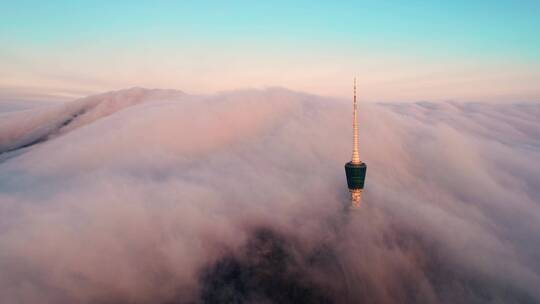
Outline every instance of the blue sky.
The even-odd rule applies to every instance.
[[[540,1],[322,1],[10,1],[2,4],[0,14],[0,98],[23,99],[42,98],[65,99],[108,90],[134,86],[174,88],[196,93],[203,93],[249,87],[281,86],[325,95],[348,96],[351,77],[357,75],[366,100],[381,101],[454,100],[489,101],[540,101]]]

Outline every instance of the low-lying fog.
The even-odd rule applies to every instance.
[[[135,89],[93,96],[69,103],[6,113],[0,116],[0,303],[489,303],[538,303],[540,297],[540,104],[415,103],[411,104],[360,103],[360,157],[369,165],[362,209],[348,213],[342,211],[349,200],[343,165],[351,158],[351,105],[345,101],[277,89],[236,91],[207,96],[193,96],[177,91]]]

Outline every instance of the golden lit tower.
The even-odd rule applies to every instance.
[[[352,160],[345,164],[345,168],[348,187],[351,194],[351,207],[356,208],[360,206],[367,168],[366,164],[360,161],[358,149],[359,142],[358,139],[358,123],[357,112],[356,89],[356,77],[354,80],[353,115],[353,145]]]

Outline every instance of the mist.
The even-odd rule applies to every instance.
[[[274,88],[263,90],[239,90],[207,95],[192,95],[178,91],[136,88],[96,95],[66,103],[0,114],[0,303],[536,303],[540,301],[540,105],[445,102],[396,104],[359,102],[360,158],[369,165],[361,210],[346,211],[349,198],[343,166],[349,159],[352,147],[351,108],[349,101]]]

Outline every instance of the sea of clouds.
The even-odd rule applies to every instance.
[[[398,104],[361,103],[359,107],[361,158],[369,165],[362,209],[350,212],[344,208],[349,201],[343,165],[349,160],[352,142],[351,104],[346,101],[289,91],[284,89],[244,90],[197,97],[177,91],[132,89],[92,96],[68,103],[0,114],[0,303],[484,303],[539,303],[540,295],[540,104],[479,104],[458,102]]]

